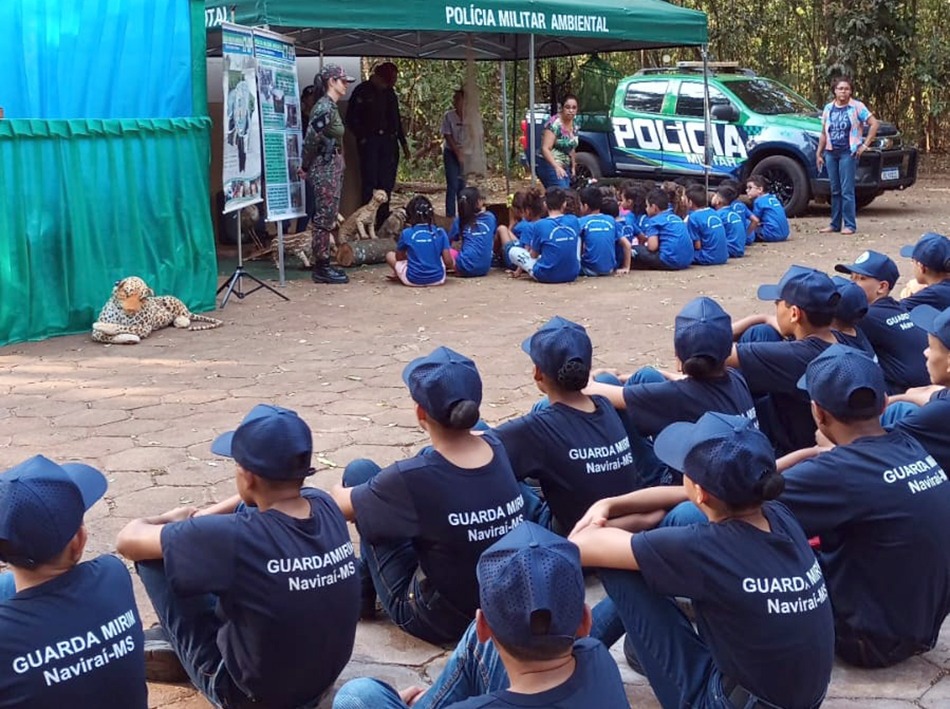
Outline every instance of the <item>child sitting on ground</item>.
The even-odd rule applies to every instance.
[[[703,185],[695,184],[686,188],[685,197],[690,213],[687,219],[687,227],[695,249],[693,263],[700,265],[720,265],[726,263],[729,255],[723,223],[719,215],[707,205],[708,193]]]
[[[909,311],[922,304],[926,304],[940,310],[950,307],[950,238],[932,231],[921,236],[916,244],[902,247],[900,251],[901,256],[912,259],[914,264],[914,278],[918,286],[907,296],[902,295],[901,304]]]
[[[546,208],[544,202],[544,196],[540,189],[532,187],[516,191],[514,195],[510,215],[510,224],[497,226],[495,238],[495,250],[499,254],[505,268],[513,270],[517,267],[511,262],[508,251],[512,246],[520,246],[529,250],[534,240],[534,227],[537,221],[546,216]]]
[[[671,209],[667,193],[658,187],[649,192],[646,198],[646,210],[649,218],[644,227],[646,245],[633,246],[632,269],[677,270],[688,268],[692,262],[694,249],[685,224]]]
[[[717,211],[723,224],[726,237],[727,252],[730,258],[736,258],[744,256],[746,246],[748,229],[748,219],[744,218],[742,212],[734,205],[739,205],[748,212],[744,204],[737,201],[738,194],[735,188],[729,185],[720,185],[712,199],[712,205]]]
[[[486,209],[485,201],[477,187],[467,186],[460,191],[458,201],[458,217],[453,224],[449,235],[450,241],[454,244],[460,241],[452,253],[455,263],[455,271],[458,276],[467,277],[477,277],[486,275],[491,267],[494,237],[497,226],[497,217]]]
[[[620,274],[628,274],[630,266],[630,245],[618,232],[618,227],[615,219],[601,213],[603,198],[602,190],[594,185],[581,189],[580,195],[582,216],[580,220],[581,258],[581,272],[587,276],[602,276],[611,275],[615,270]],[[618,247],[623,251],[623,260],[618,268],[616,254]]]
[[[756,174],[748,178],[746,184],[746,193],[753,200],[752,215],[749,234],[754,234],[755,240],[766,242],[779,242],[787,240],[790,234],[790,226],[783,206],[774,194],[767,192],[769,183],[766,177]]]
[[[579,236],[580,226],[576,217],[563,211],[566,200],[566,191],[558,187],[550,187],[544,195],[549,217],[539,220],[534,227],[534,241],[529,250],[521,246],[510,248],[508,253],[512,262],[518,267],[512,275],[517,278],[524,271],[537,281],[547,283],[562,283],[575,281],[580,271],[579,250]]]
[[[386,253],[386,262],[393,270],[394,276],[405,285],[418,287],[442,285],[445,281],[447,270],[454,268],[454,262],[446,233],[442,228],[433,225],[434,210],[432,204],[425,196],[417,195],[410,200],[406,207],[406,222],[408,226],[403,230],[397,243],[396,250]]]

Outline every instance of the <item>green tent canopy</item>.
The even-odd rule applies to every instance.
[[[205,25],[210,29],[232,19],[239,24],[255,26],[268,25],[271,30],[294,38],[298,55],[413,57],[427,59],[466,59],[470,48],[477,60],[515,60],[529,57],[529,35],[536,36],[535,56],[544,57],[677,46],[707,44],[708,34],[705,13],[672,5],[661,0],[519,0],[481,0],[470,3],[447,3],[428,0],[403,0],[396,5],[390,0],[324,0],[310,3],[297,0],[206,0]],[[208,37],[208,54],[220,55],[220,34],[213,32]]]

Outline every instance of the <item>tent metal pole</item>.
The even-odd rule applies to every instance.
[[[509,110],[507,96],[507,87],[506,68],[507,62],[503,59],[500,64],[501,97],[503,124],[503,133],[504,137],[503,146],[506,186],[506,195],[510,193],[510,167],[509,144],[510,140],[509,119]]]
[[[712,127],[710,112],[709,87],[709,76],[708,45],[703,44],[701,48],[701,53],[703,64],[704,114],[704,159],[703,163],[704,167],[705,188],[708,194],[709,188],[710,174],[712,158],[712,146],[713,144],[711,139]]]
[[[535,69],[535,39],[533,33],[529,37],[528,71],[529,85],[529,114],[528,137],[529,157],[531,172],[530,183],[533,187],[536,177],[536,147],[535,124]]]

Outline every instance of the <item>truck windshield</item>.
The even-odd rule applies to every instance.
[[[805,99],[778,83],[764,78],[757,78],[747,80],[729,81],[727,86],[746,106],[750,110],[757,113],[767,115],[792,114],[811,114],[817,112],[817,108]]]

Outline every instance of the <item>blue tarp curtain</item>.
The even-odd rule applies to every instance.
[[[79,4],[50,0],[6,0],[0,4],[0,25],[6,28],[5,42],[0,44],[0,102],[8,118],[0,121],[0,190],[5,206],[0,212],[0,344],[88,330],[116,280],[127,275],[140,275],[159,293],[178,296],[197,312],[213,308],[217,274],[214,243],[209,209],[210,119],[206,117],[203,8],[202,0],[85,0]]]

